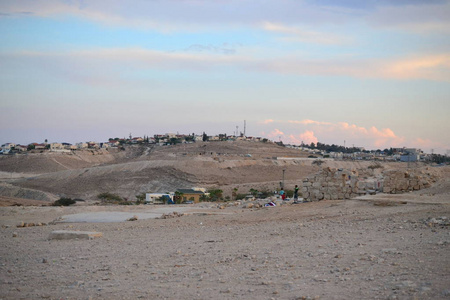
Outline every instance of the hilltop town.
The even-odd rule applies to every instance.
[[[246,136],[242,133],[239,135],[232,135],[222,134],[210,136],[205,133],[200,135],[165,133],[167,134],[156,134],[152,137],[148,136],[140,137],[132,137],[131,135],[127,138],[109,138],[107,142],[97,142],[93,141],[85,142],[81,142],[73,144],[62,142],[47,143],[47,139],[44,143],[32,143],[27,145],[23,145],[12,143],[6,143],[0,146],[0,154],[16,154],[33,153],[45,151],[60,152],[66,152],[79,150],[116,149],[122,149],[128,145],[152,145],[163,146],[181,144],[187,144],[199,142],[242,141],[246,141],[268,143],[272,143],[289,148],[307,151],[310,155],[323,158],[365,160],[397,161],[408,162],[415,162],[419,161],[426,162],[450,162],[450,158],[432,153],[424,153],[421,149],[415,148],[391,148],[372,150],[367,150],[362,147],[348,147],[336,145],[329,145],[318,142],[309,144],[293,145],[272,141],[266,138]]]

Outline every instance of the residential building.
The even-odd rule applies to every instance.
[[[200,202],[200,198],[207,194],[201,189],[178,189],[177,191],[178,193],[182,193],[182,202],[188,201],[192,201],[195,203],[196,203]]]

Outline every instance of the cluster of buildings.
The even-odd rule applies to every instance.
[[[125,144],[154,144],[159,146],[181,143],[191,143],[203,141],[233,141],[240,140],[255,141],[260,142],[269,140],[259,137],[252,137],[221,134],[213,136],[209,136],[205,134],[199,135],[194,134],[190,135],[180,134],[168,133],[163,135],[157,134],[152,137],[148,136],[140,137],[118,138],[110,139],[106,142],[82,142],[74,144],[66,143],[32,143],[27,145],[23,145],[12,143],[7,143],[0,146],[0,154],[7,154],[22,153],[34,150],[40,151],[69,152],[74,150],[93,149],[102,149],[115,148]]]
[[[135,137],[129,136],[129,138],[111,138],[106,142],[82,142],[74,144],[66,143],[32,143],[28,145],[24,145],[9,143],[1,145],[0,150],[0,154],[6,154],[23,153],[29,151],[39,151],[68,152],[76,150],[91,149],[100,149],[117,148],[127,144],[152,144],[161,146],[182,143],[192,143],[204,141],[235,141],[239,140],[259,142],[272,142],[265,138],[257,137],[251,137],[243,135],[230,135],[222,134],[209,136],[204,133],[199,135],[191,134],[182,134],[169,133],[165,134],[156,134],[153,136]],[[383,151],[366,151],[364,148],[354,149],[359,150],[352,153],[336,152],[313,149],[304,146],[286,145],[282,146],[298,149],[304,151],[308,151],[311,157],[322,158],[328,158],[344,160],[371,160],[394,161],[410,162],[425,161],[431,160],[431,155],[424,153],[420,149],[412,148],[390,148],[389,152]]]
[[[410,162],[427,161],[431,160],[431,155],[423,152],[421,149],[413,148],[391,148],[389,152],[383,151],[366,151],[364,148],[360,147],[354,152],[350,153],[327,151],[307,148],[299,146],[286,145],[286,147],[299,149],[303,151],[307,151],[312,157],[319,158],[328,158],[340,160],[364,160],[393,161]]]

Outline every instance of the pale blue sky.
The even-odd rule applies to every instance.
[[[16,0],[0,2],[0,143],[12,142],[24,144],[48,140],[52,142],[105,141],[110,137],[139,136],[170,132],[188,133],[233,134],[237,126],[243,131],[243,121],[247,120],[247,135],[265,137],[287,143],[316,142],[361,146],[371,149],[391,147],[416,147],[445,154],[450,145],[450,1],[350,1],[246,0],[208,1],[204,0],[128,1],[115,0],[103,1]]]

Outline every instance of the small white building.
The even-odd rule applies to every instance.
[[[168,200],[173,202],[174,194],[175,193],[146,193],[146,197],[145,202],[148,204],[162,204],[167,203]]]
[[[50,150],[52,151],[59,150],[63,150],[64,148],[64,146],[60,143],[51,143],[50,146]]]

